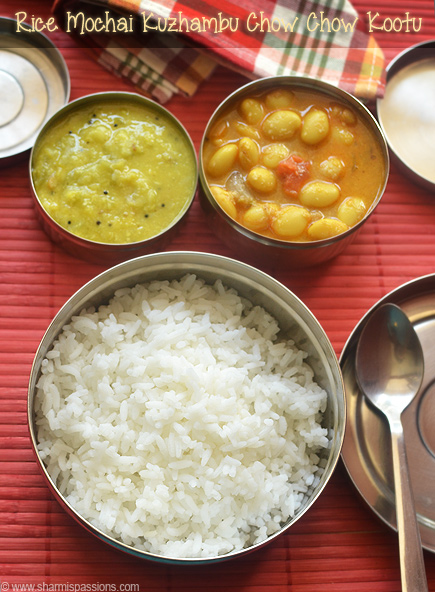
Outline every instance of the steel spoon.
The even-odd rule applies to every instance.
[[[365,396],[386,416],[390,428],[391,436],[397,524],[398,529],[402,590],[406,592],[426,592],[428,588],[420,536],[408,470],[401,414],[418,392],[423,378],[424,362],[421,344],[415,331],[407,316],[397,305],[385,304],[375,310],[369,317],[360,335],[356,353],[356,374],[359,385]]]

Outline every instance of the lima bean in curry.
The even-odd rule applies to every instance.
[[[196,157],[188,140],[177,125],[163,113],[143,105],[122,101],[103,101],[93,105],[83,105],[49,128],[36,146],[33,160],[32,175],[37,196],[45,211],[60,225],[70,232],[83,238],[100,243],[128,243],[146,240],[162,232],[184,212],[196,188]]]
[[[326,239],[345,232],[365,217],[381,193],[386,175],[385,160],[380,146],[371,130],[356,110],[320,93],[280,88],[262,94],[245,98],[214,122],[204,142],[203,151],[204,171],[209,188],[217,202],[227,214],[248,229],[268,237],[281,240],[302,242]]]

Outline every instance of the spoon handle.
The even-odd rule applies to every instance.
[[[396,504],[396,512],[398,532],[402,588],[402,592],[427,592],[428,588],[419,529],[415,509],[409,475],[402,424],[398,421],[399,425],[391,425],[392,450]]]

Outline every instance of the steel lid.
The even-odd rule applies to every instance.
[[[68,101],[70,92],[70,80],[66,64],[59,51],[45,35],[32,31],[30,25],[20,24],[21,30],[16,32],[17,24],[15,20],[0,16],[0,165],[9,164],[32,147],[38,133],[45,121]]]
[[[377,113],[379,122],[385,134],[391,152],[395,161],[412,180],[430,190],[435,192],[435,39],[412,46],[401,53],[387,67],[387,83],[384,97],[377,100]]]

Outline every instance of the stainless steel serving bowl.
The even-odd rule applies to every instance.
[[[37,351],[31,371],[28,392],[28,420],[32,442],[38,463],[52,492],[61,504],[83,527],[109,545],[135,556],[158,561],[183,564],[208,563],[243,555],[273,540],[293,525],[311,506],[321,493],[331,476],[338,460],[344,436],[345,414],[345,400],[341,374],[337,358],[325,332],[308,308],[285,286],[259,270],[235,260],[216,255],[197,252],[167,252],[140,257],[120,264],[100,274],[76,292],[56,315],[44,336]],[[322,452],[324,471],[293,518],[281,527],[279,531],[262,543],[225,555],[211,558],[177,559],[157,555],[131,547],[98,530],[85,519],[63,498],[48,472],[38,452],[34,410],[36,386],[41,372],[41,364],[57,336],[73,315],[77,314],[85,307],[106,304],[116,289],[157,280],[169,280],[179,278],[191,272],[211,284],[218,279],[255,304],[262,306],[278,320],[283,338],[290,337],[309,354],[308,362],[313,369],[316,381],[326,390],[328,398],[323,424],[328,430],[331,445]]]
[[[155,235],[147,239],[135,242],[115,243],[98,242],[77,236],[63,227],[49,215],[39,199],[33,177],[35,153],[47,132],[85,106],[97,107],[105,102],[115,101],[120,103],[139,105],[165,117],[173,123],[187,143],[189,152],[195,167],[194,174],[197,179],[197,161],[195,149],[189,135],[179,120],[174,117],[168,110],[151,100],[136,93],[122,92],[102,92],[84,96],[73,101],[55,113],[47,122],[41,130],[38,135],[30,156],[30,179],[34,200],[34,204],[38,218],[45,232],[52,240],[71,254],[87,261],[112,265],[133,257],[151,253],[161,250],[166,246],[178,231],[194,199],[197,189],[196,181],[191,195],[180,212],[167,227]]]
[[[393,161],[403,173],[426,190],[435,192],[435,171],[433,165],[434,138],[435,126],[429,105],[434,88],[433,83],[435,68],[435,39],[412,45],[399,53],[387,66],[387,78],[384,96],[376,101],[378,119],[387,139]]]
[[[338,255],[352,242],[380,201],[388,179],[389,167],[389,154],[384,134],[378,123],[369,110],[354,96],[328,83],[307,77],[287,76],[277,76],[261,79],[248,83],[231,94],[220,104],[212,115],[205,129],[199,153],[200,200],[210,222],[210,226],[219,238],[245,261],[255,264],[276,262],[294,267],[302,267],[320,264]],[[221,116],[246,97],[251,97],[275,89],[312,91],[338,101],[356,111],[371,131],[381,150],[384,160],[384,181],[374,202],[362,220],[346,231],[331,238],[308,242],[299,242],[269,238],[244,227],[228,215],[217,202],[210,190],[205,174],[203,155],[204,146],[211,129]]]

